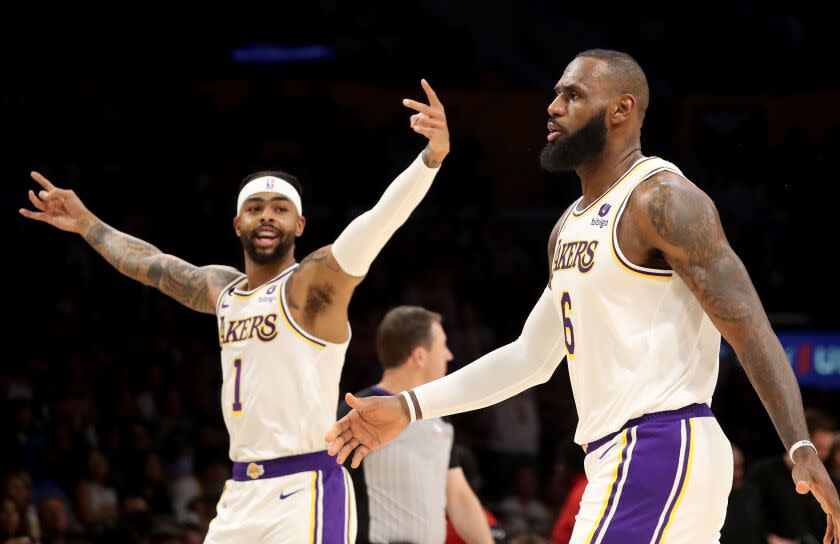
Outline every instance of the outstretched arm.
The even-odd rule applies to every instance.
[[[407,99],[403,100],[404,105],[417,111],[410,119],[410,126],[414,131],[427,137],[429,141],[426,147],[413,163],[392,182],[375,206],[352,221],[331,246],[326,246],[324,259],[317,259],[315,263],[326,262],[324,266],[312,267],[312,274],[325,273],[333,276],[333,280],[342,281],[341,275],[348,276],[344,280],[356,284],[367,272],[374,259],[397,229],[404,223],[429,190],[442,162],[449,151],[449,135],[444,108],[434,90],[423,79],[421,83],[429,101],[429,105]]]
[[[809,436],[805,421],[799,388],[785,352],[772,329],[745,267],[728,243],[714,205],[709,197],[690,182],[675,174],[664,172],[639,185],[634,203],[637,232],[655,248],[662,252],[664,258],[686,284],[725,339],[731,344],[767,411],[786,449]],[[837,493],[815,451],[807,446],[795,450],[793,475],[798,489],[802,494],[811,489],[824,508],[839,523],[840,505]]]
[[[328,452],[341,463],[355,450],[352,466],[357,467],[365,455],[392,440],[414,419],[431,418],[482,408],[502,401],[532,386],[543,383],[549,379],[565,354],[564,327],[553,301],[551,289],[546,288],[526,321],[521,335],[517,340],[490,353],[452,374],[425,384],[399,396],[358,399],[348,393],[345,398],[353,410],[334,425],[324,438],[329,444]],[[558,222],[551,236],[548,247],[548,260],[552,261],[555,242],[562,222]]]
[[[373,261],[397,229],[402,226],[429,190],[442,162],[449,151],[449,135],[443,105],[427,82],[421,81],[429,101],[428,105],[407,99],[402,103],[418,112],[410,117],[410,128],[429,139],[426,148],[388,187],[375,206],[352,221],[331,245],[317,250],[304,259],[286,287],[293,313],[298,305],[301,314],[295,316],[309,332],[327,340],[338,341],[346,337],[347,310],[353,291],[367,273]]]
[[[222,289],[241,274],[233,268],[220,266],[196,267],[177,257],[163,253],[153,245],[117,230],[103,222],[87,209],[74,191],[57,188],[46,178],[34,171],[31,177],[43,187],[37,195],[30,189],[28,197],[37,211],[21,209],[20,213],[26,217],[47,223],[61,230],[78,233],[101,255],[113,266],[123,274],[144,284],[158,289],[191,309],[210,314],[215,313],[215,303]]]

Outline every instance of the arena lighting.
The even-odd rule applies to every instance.
[[[254,44],[233,49],[231,56],[234,62],[240,64],[281,64],[333,60],[335,56],[333,48],[325,45],[286,46],[275,44]]]

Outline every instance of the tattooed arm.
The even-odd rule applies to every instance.
[[[113,266],[123,274],[144,284],[158,289],[191,309],[205,313],[215,314],[215,303],[222,289],[241,274],[233,268],[220,266],[196,267],[176,257],[163,253],[153,245],[114,229],[100,220],[86,208],[77,195],[71,190],[59,189],[41,175],[33,172],[32,177],[44,188],[36,195],[30,189],[28,197],[38,212],[23,209],[19,212],[26,217],[45,222],[59,229],[80,234],[89,244]]]
[[[197,267],[177,257],[163,253],[153,245],[117,230],[93,216],[89,221],[85,221],[79,233],[89,244],[113,266],[123,274],[144,284],[155,288],[191,309],[204,313],[214,314],[216,302],[223,288],[241,274],[233,268],[215,265]]]
[[[725,339],[732,345],[752,384],[762,401],[786,449],[798,441],[809,438],[799,388],[785,352],[773,331],[744,265],[729,245],[722,228],[716,208],[709,197],[689,181],[675,174],[663,172],[640,184],[631,199],[632,207],[628,208],[635,230],[648,245],[658,251],[686,284]],[[812,491],[829,514],[837,521],[840,510],[837,493],[816,453],[808,446],[796,450],[793,475],[800,492]]]

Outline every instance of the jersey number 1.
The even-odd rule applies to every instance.
[[[573,327],[570,317],[571,317],[572,307],[570,296],[568,292],[563,292],[561,302],[562,315],[564,326],[564,338],[568,356],[572,360],[574,357],[575,347]]]
[[[240,386],[242,363],[241,359],[234,360],[235,380],[234,400],[232,408],[233,415],[241,415],[242,411],[242,405],[240,399]]]

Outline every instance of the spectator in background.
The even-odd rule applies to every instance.
[[[205,535],[197,525],[191,524],[183,524],[181,527],[181,536],[182,544],[202,544],[204,540]]]
[[[584,467],[585,452],[578,445],[570,441],[562,446],[558,463],[564,466],[569,478],[569,490],[566,498],[555,520],[551,535],[551,544],[568,544],[571,538],[574,527],[576,516],[580,509],[580,504],[587,482]]]
[[[21,514],[26,534],[37,540],[40,536],[40,524],[37,510],[32,499],[32,489],[31,480],[28,474],[22,471],[10,473],[5,479],[3,489],[3,496],[11,499],[14,503]]]
[[[551,526],[551,514],[548,509],[537,497],[538,477],[534,468],[529,465],[522,465],[515,470],[513,481],[513,494],[502,500],[497,509],[506,532],[510,537],[531,533],[535,533],[548,536]]]
[[[835,433],[834,439],[827,463],[830,475],[836,486],[840,489],[840,433]]]
[[[135,544],[142,542],[142,538],[147,535],[152,523],[152,519],[148,504],[143,497],[133,494],[129,494],[122,499],[120,516],[116,526],[106,532],[101,540],[108,543]]]
[[[490,419],[488,446],[491,454],[487,459],[494,475],[493,479],[488,480],[488,495],[494,499],[498,499],[510,489],[511,480],[517,467],[524,465],[536,465],[539,451],[540,423],[535,391],[533,389],[524,391],[519,394],[487,408]]]
[[[41,544],[89,544],[90,541],[77,534],[72,531],[70,514],[62,497],[58,495],[51,494],[43,498],[40,504],[41,532],[42,535],[41,540]]]
[[[88,455],[88,478],[83,480],[78,484],[76,497],[78,512],[82,522],[88,530],[97,533],[116,524],[118,517],[118,501],[115,489],[108,484],[109,474],[109,461],[99,449],[92,449]]]
[[[770,542],[777,544],[785,544],[799,542],[821,541],[826,529],[826,516],[816,499],[811,494],[799,495],[791,484],[791,473],[792,463],[788,454],[784,453],[758,462],[748,474],[747,478],[758,488],[766,518]],[[808,408],[805,412],[810,438],[816,448],[820,460],[824,462],[828,459],[835,427],[834,422],[819,410]]]
[[[142,471],[138,471],[137,477],[133,484],[133,488],[136,490],[137,494],[143,497],[149,506],[150,511],[154,514],[170,514],[172,511],[172,502],[169,491],[164,476],[160,456],[156,453],[148,453],[142,463]]]
[[[744,455],[736,445],[732,444],[733,456],[733,483],[728,502],[726,517],[721,532],[720,544],[762,544],[767,542],[766,523],[761,497],[758,489],[753,482],[744,480],[745,466]]]
[[[0,544],[27,544],[33,542],[28,536],[23,520],[23,517],[14,501],[7,497],[3,497],[0,503]]]

